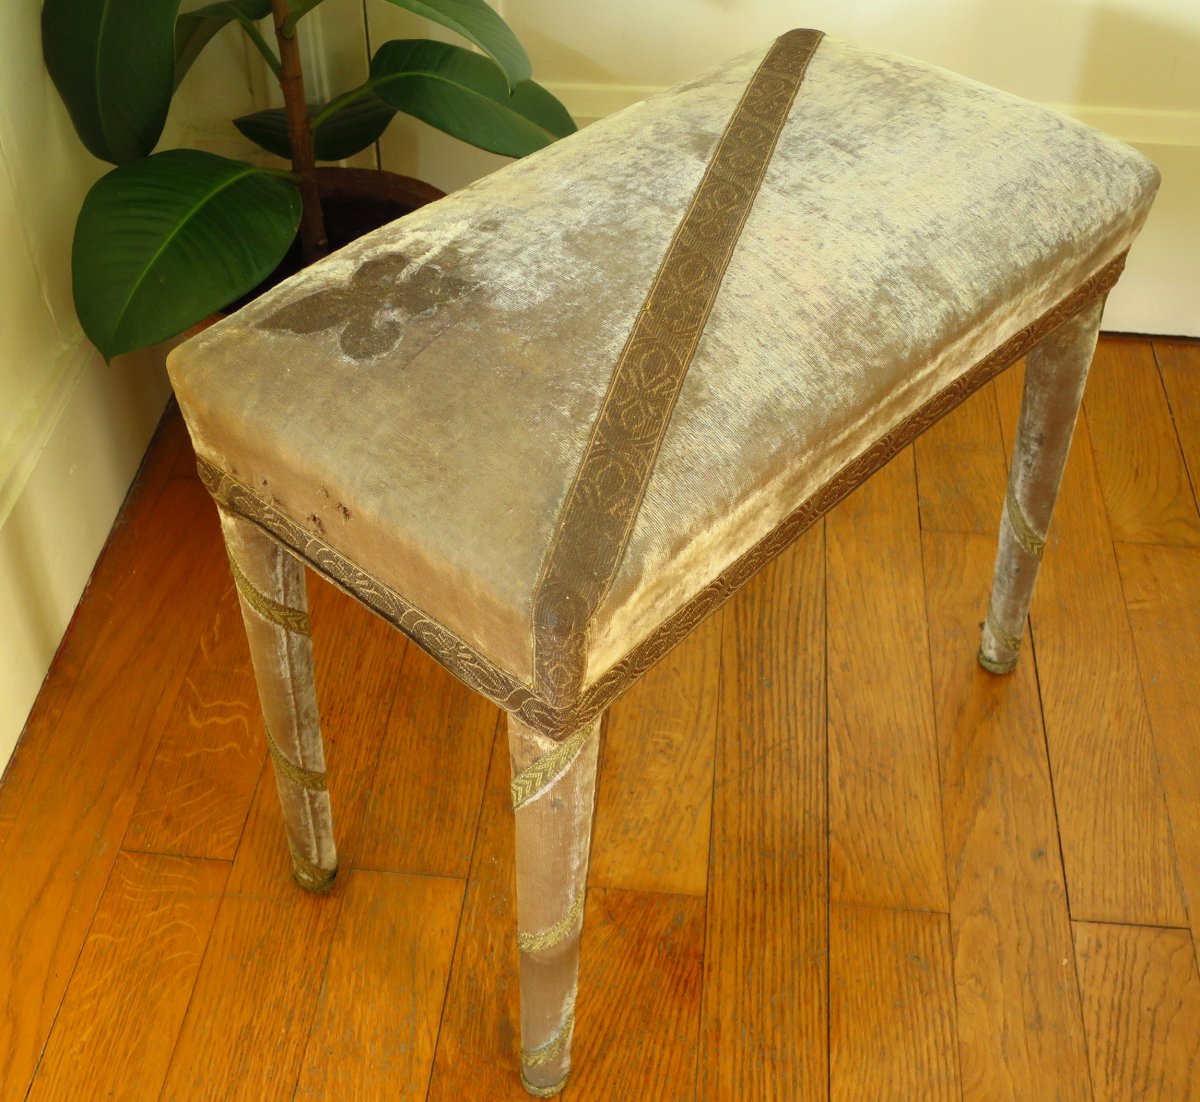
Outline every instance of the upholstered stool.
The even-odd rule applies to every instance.
[[[535,1095],[557,1093],[568,1074],[600,715],[633,681],[819,516],[996,372],[1028,353],[1025,397],[979,660],[997,674],[1013,666],[1106,295],[1151,204],[1158,174],[1138,153],[1046,110],[929,67],[797,30],[698,79],[635,106],[379,231],[311,268],[178,349],[170,371],[208,485],[217,501],[243,607],[297,880],[314,891],[328,887],[337,865],[314,691],[302,564],[306,563],[395,625],[457,676],[508,712],[516,835],[524,1081]]]

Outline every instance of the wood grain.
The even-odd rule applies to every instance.
[[[1137,663],[1112,542],[1094,468],[1086,416],[1080,416],[1031,610],[1031,623],[1054,786],[1058,824],[1073,918],[1174,926],[1186,924],[1156,753],[1137,671]],[[1007,447],[1011,447],[1020,397],[1019,378],[1011,371],[996,382]]]
[[[163,1102],[222,1099],[262,1102],[293,1097],[344,892],[337,882],[329,896],[312,896],[293,883],[272,772],[263,770],[226,892],[163,1088]],[[392,629],[337,592],[314,593],[314,624],[318,623],[317,601],[333,600],[341,612],[314,650],[340,865],[344,870],[353,867],[355,847],[397,683],[399,638]]]
[[[326,897],[300,890],[291,879],[287,854],[282,844],[279,808],[270,774],[264,772],[227,889],[165,1079],[162,1102],[271,1102],[292,1098],[344,892],[339,884]]]
[[[396,1102],[425,1099],[463,896],[462,880],[353,870],[345,879],[343,903],[331,948],[313,1026],[309,1036],[295,1099],[334,1102]]]
[[[212,628],[200,640],[140,795],[123,843],[127,849],[229,860],[234,858],[266,754],[253,672],[233,582],[229,579],[215,608]]]
[[[1200,983],[1193,946],[1187,931],[1085,923],[1076,924],[1076,947],[1096,1102],[1175,1102],[1200,1097]]]
[[[0,779],[0,848],[16,819],[54,729],[59,725],[65,706],[114,608],[126,603],[140,587],[147,571],[159,569],[160,541],[150,538],[152,526],[161,519],[155,509],[180,457],[195,463],[182,422],[172,403],[164,415],[89,580],[86,590],[65,632],[43,686],[13,754]]]
[[[997,532],[1007,480],[994,387],[990,382],[914,442],[921,530],[993,535]]]
[[[408,648],[376,779],[376,784],[356,858],[358,867],[467,878],[498,711],[493,704],[465,687],[415,646]]]
[[[146,534],[146,554],[156,561],[155,568],[139,578],[136,602],[126,589],[128,600],[102,627],[53,729],[46,732],[42,759],[3,847],[7,898],[0,912],[0,958],[8,962],[8,982],[0,991],[0,1097],[19,1097],[29,1083],[111,869],[140,787],[218,587],[212,569],[216,519],[198,483],[174,482],[161,495]]]
[[[514,830],[509,785],[509,766],[506,732],[498,722],[470,874],[428,1096],[429,1102],[460,1102],[468,1097],[498,1102],[527,1102],[528,1096],[520,1082],[519,1000],[514,869]],[[584,954],[580,971],[585,979],[589,962]]]
[[[1200,694],[1195,673],[1200,667],[1200,550],[1117,544],[1118,560],[1169,813],[1193,935],[1200,947],[1200,755],[1197,751],[1197,732],[1200,727]]]
[[[622,1097],[635,1097],[646,1102],[690,1102],[695,1096],[704,931],[704,902],[685,896],[598,889],[589,892],[587,921],[581,951],[583,960],[572,1074],[565,1097],[571,1102],[603,1102]]]
[[[1194,754],[1200,549],[1112,542],[1085,426],[1038,593],[1030,645],[1011,678],[988,678],[973,661],[994,549],[997,475],[1005,465],[984,390],[916,446],[924,558],[909,566],[928,625],[935,763],[943,780],[936,829],[946,848],[955,1019],[947,1015],[945,920],[936,914],[836,905],[828,931],[824,550],[820,525],[714,620],[720,677],[703,632],[622,704],[593,856],[597,875],[656,877],[707,896],[595,889],[585,927],[574,1080],[565,1096],[819,1099],[834,1097],[881,1095],[901,1083],[910,1098],[938,1097],[950,1079],[956,1041],[963,1102],[1058,1099],[1111,1099],[1196,1097],[1196,967],[1187,930],[1122,926],[1158,915],[1171,927],[1187,921],[1167,840],[1173,839],[1186,898],[1200,899],[1200,782]],[[203,744],[212,761],[182,768],[191,741],[244,724],[252,748],[262,736],[248,674],[223,647],[242,646],[216,527],[175,414],[159,438],[72,625],[0,794],[0,844],[7,874],[0,933],[9,983],[0,987],[0,1097],[68,1102],[112,1094],[135,1102],[318,1096],[521,1100],[507,747],[395,632],[319,581],[312,586],[318,679],[344,878],[321,900],[294,888],[269,771],[256,789],[216,917],[219,863],[131,852],[153,834],[159,847],[232,836],[230,806],[246,807],[245,782],[217,767],[221,742]],[[1163,437],[1130,451],[1180,449],[1195,476],[1200,460],[1200,344],[1156,342],[1172,423],[1137,413],[1125,431]],[[884,542],[872,520],[844,529],[841,644],[879,648],[879,618],[900,617],[890,589],[855,592],[846,579],[877,572]],[[470,865],[448,983],[447,929],[459,880],[350,871],[368,855],[382,864]],[[671,728],[655,752],[686,773],[630,790],[636,743]],[[861,676],[851,706],[889,717],[895,683]],[[707,796],[699,734],[714,711],[716,788]],[[425,813],[414,789],[445,784],[456,814]],[[1110,914],[1113,922],[1067,929],[1061,843],[1076,917]],[[994,399],[1010,434],[1020,391],[1001,379]],[[893,502],[898,530],[912,530],[913,479]],[[878,810],[843,797],[844,813],[878,834]],[[419,1005],[408,1051],[390,1013]],[[186,1014],[181,1007],[206,922],[212,925]],[[661,853],[635,854],[632,823],[645,823]],[[447,988],[429,1074],[438,974]],[[172,811],[174,799],[196,798],[200,824]],[[705,835],[711,852],[706,890],[695,870]],[[704,905],[704,959],[695,946]],[[1043,741],[1037,681],[1047,706]]]
[[[835,1102],[911,1102],[957,1102],[959,1096],[949,924],[945,915],[837,905],[831,908],[829,957],[830,1097]]]
[[[717,726],[722,614],[721,610],[705,621],[612,707],[607,718],[599,777],[593,855],[589,878],[593,885],[704,896],[707,884],[714,753]]]
[[[1000,679],[984,672],[976,662],[980,616],[991,582],[996,537],[926,533],[923,539],[936,716],[942,762],[944,827],[950,880],[950,915],[963,1102],[1015,1102],[1043,1098],[1064,1102],[1087,1102],[1090,1096],[1086,1045],[1074,968],[1074,954],[1034,664],[1026,653],[1011,674]],[[920,457],[921,466],[950,458],[928,453]]]
[[[1200,341],[1177,341],[1155,340],[1152,347],[1158,362],[1176,433],[1189,473],[1194,501],[1200,496]]]
[[[723,626],[720,730],[717,744],[704,975],[699,1096],[706,1099],[763,1098],[819,1100],[828,1096],[826,1007],[827,889],[823,526],[818,523],[727,606]]]
[[[936,742],[912,450],[907,449],[827,516],[829,751],[829,865],[831,901],[945,911],[947,906]]]
[[[1120,541],[1200,547],[1200,518],[1172,421],[1171,413],[1151,347],[1144,341],[1108,338],[1100,341],[1091,370],[1084,404],[1098,477],[1113,538]]]
[[[177,1032],[183,1019],[229,870],[229,864],[154,855],[118,854],[28,1097],[30,1102],[64,1099],[121,1099],[130,1102],[158,1097]]]

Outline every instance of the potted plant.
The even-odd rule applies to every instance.
[[[387,0],[455,31],[483,52],[424,39],[388,41],[373,54],[366,82],[323,103],[306,102],[297,36],[299,23],[322,0],[225,0],[179,14],[180,0],[46,0],[41,17],[46,66],[82,141],[93,154],[117,166],[92,186],[78,216],[72,254],[74,300],[83,330],[108,359],[177,334],[250,292],[272,274],[296,241],[300,263],[312,262],[330,248],[322,203],[340,190],[327,174],[339,171],[382,181],[382,193],[410,209],[441,194],[416,182],[373,171],[317,169],[314,162],[343,160],[376,141],[397,112],[408,113],[481,149],[521,157],[575,130],[569,113],[550,93],[532,81],[528,56],[509,27],[484,0]],[[291,171],[182,148],[155,153],[174,91],[209,41],[230,22],[240,26],[279,80],[285,105],[233,120],[240,131],[267,151],[291,160]],[[275,49],[257,26],[268,15],[273,22]]]

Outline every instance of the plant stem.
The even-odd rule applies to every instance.
[[[263,37],[253,20],[246,18],[238,18],[238,22],[252,43],[263,57],[277,79],[281,76],[280,63],[274,52]]]
[[[306,264],[326,255],[328,247],[316,180],[312,135],[304,88],[298,40],[294,31],[288,33],[285,26],[290,15],[287,0],[272,0],[273,21],[280,55],[280,83],[285,105],[293,169],[297,176],[302,200],[300,235],[302,255]]]

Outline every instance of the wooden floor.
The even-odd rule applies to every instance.
[[[1107,338],[1099,351],[1032,615],[1032,641],[1011,678],[989,677],[974,662],[1020,388],[1015,371],[988,386],[833,512],[613,708],[605,731],[570,1101],[687,1099],[887,1101],[1200,1100],[1200,689],[1200,344]],[[515,960],[506,749],[498,710],[461,689],[426,656],[321,582],[312,583],[319,684],[344,873],[330,896],[316,899],[293,888],[235,599],[211,506],[197,480],[177,415],[169,416],[100,563],[0,790],[0,959],[9,962],[0,997],[0,1098],[6,1100],[518,1100]]]

